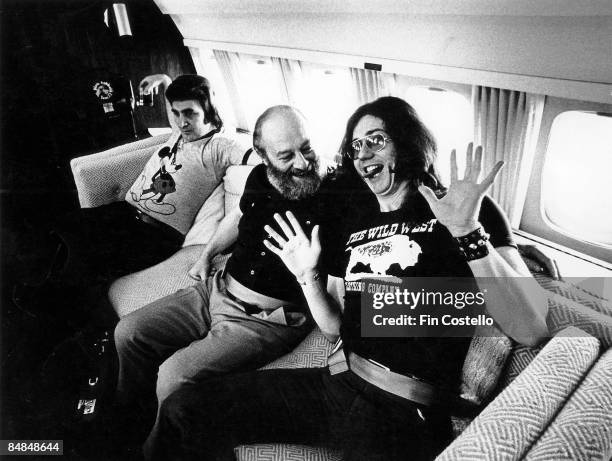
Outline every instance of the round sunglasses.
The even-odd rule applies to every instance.
[[[373,153],[378,152],[385,148],[387,142],[392,142],[392,139],[388,138],[383,135],[379,133],[374,133],[355,140],[351,142],[349,151],[345,153],[351,160],[355,160],[358,156],[362,149],[364,144],[368,151]]]

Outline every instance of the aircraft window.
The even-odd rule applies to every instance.
[[[547,147],[542,180],[542,207],[544,216],[550,226],[577,239],[606,246],[612,248],[612,214],[610,210],[611,195],[609,185],[609,176],[612,171],[612,114],[599,114],[594,112],[574,111],[567,111],[558,115],[553,122]]]
[[[252,130],[257,116],[268,107],[275,104],[292,104],[302,111],[311,124],[312,145],[326,163],[331,163],[337,153],[348,118],[359,104],[358,87],[348,67],[334,66],[227,52],[226,57],[231,63],[230,67],[217,61],[217,54],[210,50],[190,48],[197,70],[210,79],[217,95],[216,102],[226,122],[244,130]],[[470,101],[466,95],[450,90],[419,85],[398,79],[396,74],[390,79],[399,83],[379,90],[380,94],[394,94],[404,98],[413,105],[433,133],[438,143],[439,167],[443,180],[448,184],[450,152],[455,147],[460,153],[473,138],[473,114]],[[229,94],[228,80],[232,81],[236,89],[235,94]],[[459,155],[460,163],[465,159]],[[225,73],[229,71],[230,80]]]
[[[247,129],[252,130],[258,117],[264,110],[273,105],[283,104],[287,103],[282,93],[279,89],[284,86],[280,70],[270,62],[269,58],[253,57],[246,55],[240,55],[240,69],[241,75],[238,81],[240,82],[240,93],[243,107],[248,123]]]
[[[358,105],[355,93],[349,90],[353,84],[348,68],[332,68],[303,62],[300,64],[302,76],[294,87],[292,101],[304,114],[309,121],[313,138],[313,146],[324,159],[331,161],[337,152],[345,129],[347,120]]]
[[[212,50],[189,47],[198,74],[207,77],[212,85],[215,95],[214,102],[225,124],[227,125],[245,129],[247,128],[238,126],[237,120],[232,106],[230,97],[222,76],[217,62],[213,54]]]
[[[421,118],[434,135],[438,145],[438,167],[442,178],[445,184],[449,184],[450,174],[450,153],[453,148],[457,149],[457,160],[461,169],[464,165],[464,158],[465,148],[469,142],[473,140],[473,112],[470,100],[465,96],[456,92],[437,88],[418,86],[413,86],[404,90],[401,95],[414,107]]]

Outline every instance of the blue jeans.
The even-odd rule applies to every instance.
[[[242,444],[265,443],[291,443],[321,445],[339,448],[345,460],[381,461],[433,459],[451,440],[450,418],[443,412],[433,411],[381,390],[348,371],[333,375],[325,368],[257,371],[208,380],[198,384],[185,387],[169,396],[163,403],[160,409],[157,431],[149,439],[145,456],[151,460],[209,460],[222,461],[234,459],[233,448]]]

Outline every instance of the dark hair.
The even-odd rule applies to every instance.
[[[210,123],[218,129],[223,126],[223,122],[219,114],[217,109],[211,101],[211,86],[209,81],[204,77],[198,75],[186,74],[178,77],[170,84],[166,90],[165,95],[168,100],[171,104],[175,101],[195,100],[199,102],[204,112],[206,123]]]
[[[397,154],[397,163],[394,171],[400,179],[408,179],[411,191],[415,191],[420,184],[424,184],[437,192],[445,191],[436,168],[436,141],[431,133],[419,118],[413,107],[401,98],[389,96],[379,98],[358,108],[348,120],[345,133],[340,148],[342,156],[342,169],[350,174],[356,174],[353,162],[346,154],[350,152],[355,126],[364,116],[369,115],[379,118],[383,121],[385,131],[393,141]]]

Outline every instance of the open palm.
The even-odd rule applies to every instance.
[[[306,274],[315,272],[321,252],[321,247],[318,234],[319,232],[319,226],[314,226],[312,231],[311,238],[306,235],[298,221],[293,214],[289,211],[286,215],[288,223],[278,213],[274,217],[285,235],[284,237],[267,224],[264,228],[275,242],[277,246],[273,245],[270,241],[264,240],[265,246],[280,257],[283,262],[287,267],[296,277],[300,279]]]
[[[451,153],[451,183],[445,196],[439,199],[431,189],[423,185],[418,188],[429,204],[435,216],[441,224],[445,225],[453,236],[458,237],[473,231],[477,226],[481,203],[486,192],[494,181],[503,165],[502,161],[497,163],[481,183],[477,183],[482,169],[482,147],[478,146],[473,157],[473,144],[469,143],[466,154],[466,166],[463,179],[458,179],[458,172],[455,149]]]

